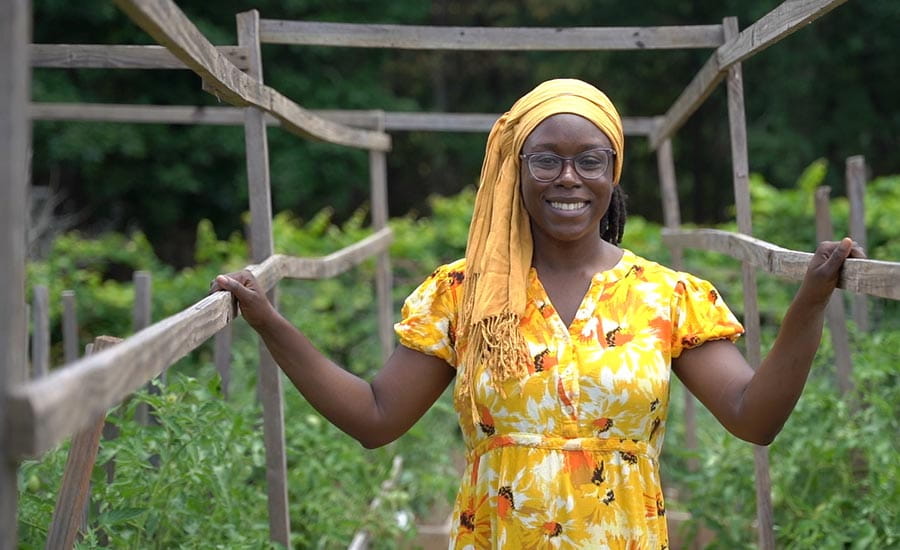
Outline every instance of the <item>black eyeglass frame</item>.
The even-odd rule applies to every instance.
[[[522,153],[518,156],[525,161],[531,175],[536,180],[543,183],[551,182],[555,180],[562,174],[566,161],[572,161],[577,174],[584,179],[589,180],[594,180],[599,179],[607,174],[610,166],[614,164],[614,159],[616,155],[615,149],[604,147],[597,147],[582,152],[574,156],[561,156],[549,151],[543,151],[528,153]],[[584,155],[598,151],[606,152],[611,158],[604,170],[598,176],[586,176],[579,171],[579,166],[576,160]],[[531,165],[531,158],[538,155],[549,155],[561,161],[559,172],[554,177],[547,179],[543,179],[536,176]]]

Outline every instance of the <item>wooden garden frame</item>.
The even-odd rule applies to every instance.
[[[786,250],[752,238],[741,62],[840,5],[847,0],[788,0],[739,33],[735,19],[726,17],[722,25],[628,28],[512,29],[409,27],[390,25],[352,25],[260,20],[256,11],[238,14],[238,46],[212,46],[171,0],[115,0],[120,7],[163,46],[31,45],[29,38],[30,3],[26,0],[1,0],[0,5],[0,72],[7,77],[0,82],[0,256],[5,264],[0,273],[0,391],[0,423],[3,445],[0,460],[0,550],[16,547],[16,466],[23,457],[39,455],[60,441],[88,429],[110,408],[229,324],[235,314],[226,292],[211,296],[105,350],[28,383],[25,375],[24,236],[30,118],[245,125],[250,198],[252,270],[271,294],[281,278],[319,278],[332,276],[373,255],[378,255],[379,334],[386,354],[391,346],[390,280],[384,155],[390,148],[389,130],[487,131],[497,114],[394,113],[306,110],[263,83],[259,46],[261,42],[392,48],[548,50],[589,49],[715,48],[711,56],[665,115],[625,119],[626,134],[646,136],[657,151],[666,230],[663,238],[672,248],[676,268],[680,265],[682,247],[720,251],[743,262],[748,359],[755,368],[760,360],[755,268],[797,281],[809,254]],[[374,235],[326,258],[294,258],[273,254],[266,126],[274,122],[297,135],[370,150]],[[727,81],[738,233],[681,230],[671,138],[722,79]],[[195,108],[189,107],[30,105],[30,65],[44,67],[165,68],[186,67],[201,76],[206,89],[234,107]],[[260,386],[263,399],[271,539],[289,545],[281,388],[277,367],[260,344]],[[900,263],[848,259],[839,286],[863,294],[899,299]],[[766,447],[755,447],[760,548],[774,548]],[[689,407],[686,420],[691,434],[693,417]]]

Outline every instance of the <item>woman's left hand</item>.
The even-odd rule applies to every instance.
[[[840,241],[824,241],[819,244],[809,263],[803,281],[800,293],[813,303],[826,304],[838,282],[841,269],[846,258],[866,258],[866,254],[860,245],[848,237],[846,237]]]

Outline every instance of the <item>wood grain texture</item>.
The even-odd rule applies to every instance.
[[[14,456],[36,456],[48,450],[61,440],[87,427],[92,419],[117,404],[167,367],[197,347],[231,319],[232,306],[230,296],[224,293],[217,293],[202,300],[186,310],[155,324],[127,339],[115,347],[79,360],[63,368],[54,370],[50,375],[12,389],[8,399],[10,413],[16,422],[6,422],[9,433],[9,447]]]
[[[49,292],[47,286],[37,284],[32,287],[33,296],[31,309],[33,321],[31,354],[32,378],[40,378],[48,375],[50,364],[50,315]]]
[[[64,356],[65,363],[70,363],[78,359],[79,348],[76,297],[75,292],[71,290],[65,290],[61,293],[61,297],[63,308],[62,321],[62,325]]]
[[[384,250],[378,254],[375,278],[376,290],[378,333],[383,362],[387,361],[394,349],[393,310],[392,290],[393,282],[389,250]],[[369,151],[369,162],[370,190],[373,228],[379,230],[387,227],[388,219],[388,195],[386,154],[379,151]],[[376,113],[376,130],[383,130],[385,122],[384,113]]]
[[[259,394],[263,410],[263,430],[266,460],[267,497],[270,539],[286,547],[290,547],[290,520],[288,506],[283,394],[279,367],[260,337],[258,342],[259,356]],[[274,249],[272,229],[272,217],[268,146],[264,111],[254,106],[247,106],[245,110],[245,139],[251,219],[251,255],[257,263],[272,255]],[[259,14],[255,9],[236,15],[238,44],[248,49],[249,55],[249,75],[262,84],[263,76],[259,37]],[[269,300],[277,310],[278,304],[276,289],[272,288],[268,294]]]
[[[866,165],[864,156],[858,155],[846,158],[845,169],[845,183],[850,206],[850,235],[863,249],[867,249],[867,232],[865,222],[865,198],[866,176]],[[868,308],[868,301],[866,297],[855,293],[852,302],[853,317],[858,329],[864,332],[869,331],[870,326]]]
[[[355,24],[263,19],[260,25],[262,42],[266,43],[373,48],[448,50],[483,50],[487,51],[508,50],[627,50],[689,48],[715,48],[723,43],[721,28],[717,25],[650,27],[574,27],[570,28],[510,27],[464,27]]]
[[[188,69],[187,65],[162,46],[142,45],[32,44],[29,49],[31,66],[37,68],[87,68],[110,69]],[[217,50],[239,69],[244,70],[248,68],[247,53],[243,48],[235,46],[216,46]]]
[[[663,124],[650,137],[651,148],[655,149],[664,138],[671,137],[703,102],[722,79],[727,69],[733,64],[741,61],[782,39],[845,2],[847,0],[787,0],[733,38],[725,37],[725,41],[711,56],[667,112]]]
[[[216,333],[214,343],[214,362],[216,370],[220,377],[220,387],[224,399],[228,400],[231,377],[231,356],[233,336],[233,325],[229,324]]]
[[[31,103],[30,114],[34,120],[65,120],[168,124],[242,125],[245,117],[243,108],[227,107],[140,105],[117,104]],[[390,131],[474,132],[487,133],[500,115],[481,113],[439,113],[385,112],[384,130]],[[312,114],[344,125],[370,129],[375,127],[376,111],[362,110],[311,110]],[[631,136],[649,136],[656,126],[655,117],[622,117],[625,134]],[[267,125],[281,125],[279,119],[267,113],[264,117]]]
[[[678,244],[685,247],[719,252],[736,259],[749,262],[754,266],[774,275],[797,281],[802,280],[812,253],[791,250],[751,237],[725,231],[709,229],[672,231],[665,228],[662,239],[668,244]],[[893,262],[858,259],[846,259],[837,287],[854,292],[896,300],[900,300],[900,262]]]
[[[837,385],[841,395],[845,396],[852,390],[853,386],[851,381],[852,361],[846,315],[842,293],[836,289],[830,298],[825,315],[831,339],[836,370]],[[816,237],[818,241],[834,240],[833,227],[830,211],[830,186],[821,186],[816,189],[815,194]]]
[[[318,117],[236,67],[210,43],[171,0],[116,0],[116,4],[136,23],[204,80],[205,88],[213,90],[218,99],[237,106],[253,105],[264,110],[280,119],[284,128],[293,133],[337,144],[366,149],[390,150],[390,138],[386,134],[350,128]]]
[[[46,550],[66,550],[72,548],[83,522],[84,514],[90,493],[90,479],[97,455],[100,439],[105,423],[106,413],[103,412],[82,431],[74,436],[69,451],[53,515],[46,546]],[[121,339],[102,336],[95,339],[91,353],[96,353],[109,348],[121,341]]]
[[[718,48],[716,55],[720,66],[725,67],[743,60],[768,47],[826,14],[848,0],[786,0],[744,30],[733,40],[728,40]]]
[[[17,465],[8,444],[9,436],[4,427],[18,419],[7,407],[5,396],[17,385],[26,382],[27,332],[25,321],[25,282],[28,170],[30,123],[27,116],[27,107],[31,91],[31,73],[28,62],[28,45],[31,39],[31,3],[27,0],[8,0],[0,2],[0,115],[0,259],[0,348],[0,550],[14,550],[17,546],[17,510],[18,506]]]
[[[752,236],[751,202],[749,186],[749,165],[744,95],[741,63],[736,63],[727,68],[727,96],[732,166],[732,176],[738,226],[739,232]],[[739,34],[737,18],[728,17],[723,20],[723,28],[727,39],[732,40]]]
[[[335,277],[368,258],[376,255],[388,248],[393,239],[393,234],[391,228],[387,227],[358,242],[336,252],[321,258],[302,258],[281,256],[281,262],[282,276],[286,278],[301,279],[321,279]]]

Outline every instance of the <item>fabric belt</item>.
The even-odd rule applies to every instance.
[[[655,451],[646,441],[636,441],[629,439],[588,437],[570,438],[547,436],[525,433],[511,433],[491,436],[481,441],[474,447],[467,451],[467,460],[470,462],[479,457],[496,449],[510,446],[569,451],[589,451],[608,452],[619,451],[643,457],[655,462],[657,458]]]

